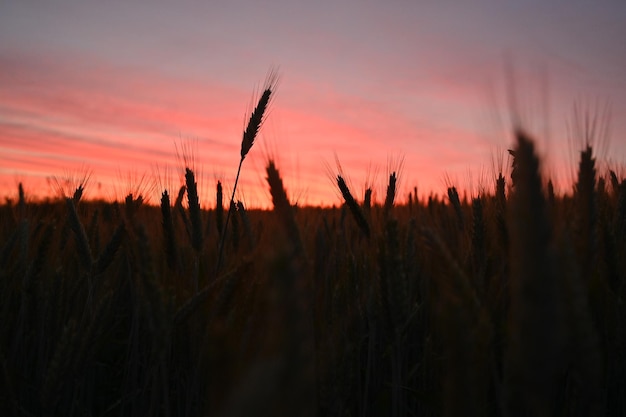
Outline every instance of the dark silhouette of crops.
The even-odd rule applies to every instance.
[[[80,197],[32,204],[24,193],[0,206],[0,404],[2,415],[285,416],[457,416],[626,416],[626,181],[612,171],[604,178],[597,170],[592,147],[583,148],[575,189],[560,197],[548,189],[531,137],[519,130],[514,147],[515,167],[513,184],[501,173],[495,173],[493,192],[465,198],[451,185],[444,198],[419,199],[415,189],[404,205],[396,187],[396,173],[390,173],[385,203],[356,202],[341,175],[336,178],[346,204],[330,209],[294,206],[275,162],[267,161],[266,176],[274,207],[271,211],[251,210],[230,198],[229,220],[223,221],[222,184],[217,184],[218,205],[209,209],[199,200],[194,173],[189,167],[173,207],[169,190],[163,190],[159,207],[148,206],[138,194],[116,203],[82,201]]]

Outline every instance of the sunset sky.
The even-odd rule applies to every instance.
[[[537,137],[550,174],[565,185],[572,174],[572,153],[567,126],[573,122],[573,106],[603,116],[606,103],[610,103],[610,129],[600,157],[614,168],[626,166],[626,5],[625,1],[411,1],[407,0],[315,1],[63,1],[33,2],[0,0],[0,196],[15,197],[20,180],[30,196],[56,194],[54,183],[91,173],[86,197],[121,198],[139,188],[155,204],[164,186],[177,191],[183,166],[176,149],[193,159],[205,209],[213,205],[216,179],[230,189],[236,173],[244,123],[268,71],[277,66],[282,76],[268,118],[243,168],[237,197],[250,206],[269,206],[269,193],[264,181],[264,166],[269,155],[275,157],[291,198],[303,204],[337,204],[342,202],[331,177],[338,172],[335,155],[359,199],[366,185],[372,184],[380,202],[389,170],[403,162],[400,196],[416,185],[421,196],[444,192],[449,182],[473,193],[492,186],[492,160],[512,146],[510,110],[517,106],[526,127]],[[516,105],[509,104],[511,85],[515,88]]]

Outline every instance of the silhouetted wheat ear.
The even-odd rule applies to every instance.
[[[396,190],[396,180],[397,182],[396,171],[389,175],[389,182],[387,188],[386,196],[384,206],[384,212],[385,216],[388,216],[393,206],[395,198]]]
[[[595,158],[593,158],[593,151],[591,146],[587,145],[585,149],[580,152],[580,157],[577,182],[575,186],[576,216],[577,249],[579,258],[582,262],[583,274],[584,279],[588,278],[592,267],[593,257],[596,251],[596,238],[595,234],[596,218],[596,196],[595,192],[596,180]]]
[[[185,185],[182,185],[179,190],[177,196],[176,200],[174,205],[175,207],[182,206],[182,201],[184,197],[186,190],[186,189]]]
[[[263,93],[259,99],[257,104],[252,113],[246,128],[243,133],[241,149],[241,159],[244,159],[252,147],[256,138],[257,134],[263,123],[265,114],[277,84],[278,80],[278,72],[271,70],[266,80]]]
[[[563,338],[559,312],[560,293],[554,266],[554,256],[550,250],[551,228],[546,211],[546,204],[543,192],[538,158],[532,141],[524,132],[517,132],[517,144],[515,152],[515,186],[507,212],[510,241],[510,295],[509,338],[505,362],[505,399],[508,415],[513,416],[531,415],[538,416],[551,414],[557,387],[557,374],[560,368],[560,352],[563,347]]]
[[[512,157],[511,164],[511,171],[510,175],[512,182],[513,188],[516,184],[517,172],[516,151],[516,150],[509,149],[508,152],[511,157]]]
[[[197,189],[197,185],[193,171],[186,167],[186,172],[185,176],[187,189],[189,212],[191,224],[191,233],[192,247],[197,251],[201,250],[203,239],[203,233],[199,200]]]
[[[449,199],[457,216],[457,219],[459,223],[459,227],[464,229],[464,217],[460,200],[458,193],[455,187],[449,187],[447,191]]]
[[[254,143],[257,134],[263,123],[266,112],[276,87],[278,80],[278,72],[275,70],[271,70],[266,79],[264,90],[256,106],[251,115],[246,129],[244,130],[240,154],[241,156],[234,183],[229,205],[229,210],[227,214],[223,232],[219,243],[218,258],[216,265],[216,276],[220,269],[223,255],[223,251],[225,244],[225,238],[233,208],[236,208],[234,200],[238,182],[243,162],[246,156],[252,147]]]
[[[496,202],[498,209],[504,211],[506,203],[505,188],[506,182],[504,176],[500,173],[496,181]]]
[[[135,214],[143,202],[143,197],[140,195],[135,198],[131,192],[125,198],[125,214],[128,221],[132,223],[133,219],[134,221]]]
[[[371,202],[372,190],[371,188],[367,188],[364,195],[363,208],[363,210],[367,213],[370,211],[371,207]]]
[[[279,172],[275,166],[274,161],[270,160],[266,169],[267,175],[267,180],[270,190],[275,211],[280,217],[289,239],[294,248],[296,254],[302,253],[303,247],[299,230],[294,216],[293,209],[284,188],[282,179]]]
[[[163,246],[166,257],[167,264],[170,270],[174,270],[176,266],[176,242],[169,195],[166,189],[162,194],[161,203],[162,224],[163,236]]]
[[[84,191],[84,187],[81,183],[75,190],[72,198],[74,202],[74,204],[77,204],[80,200],[82,197]]]
[[[611,185],[613,193],[617,194],[619,190],[619,181],[616,174],[613,170],[610,170],[609,174],[610,176]]]
[[[221,236],[223,231],[224,221],[223,193],[222,183],[218,180],[216,190],[216,222],[218,234],[218,241]]]
[[[179,190],[174,206],[179,214],[184,224],[187,235],[191,238],[191,225],[184,209],[182,203],[185,193],[187,189],[185,185],[182,185]]]
[[[338,174],[337,179],[337,183],[341,193],[357,224],[366,237],[370,238],[370,230],[369,225],[361,210],[359,206],[353,197],[351,193],[342,176]]]
[[[25,194],[23,186],[21,182],[18,185],[18,212],[20,216],[24,216],[25,214],[26,203],[25,198]]]

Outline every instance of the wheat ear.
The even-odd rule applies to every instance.
[[[558,316],[558,303],[562,294],[558,288],[554,265],[554,257],[550,251],[551,227],[546,210],[546,202],[543,193],[539,159],[536,154],[533,141],[523,132],[519,131],[517,135],[517,145],[515,151],[515,166],[514,189],[507,214],[510,240],[510,306],[508,348],[505,357],[505,406],[509,416],[531,415],[536,416],[549,415],[555,393],[559,363],[559,351],[562,342]]]
[[[360,207],[352,195],[345,181],[341,175],[337,175],[337,183],[342,195],[356,222],[359,227],[365,236],[369,238],[370,236],[370,230],[369,225]]]
[[[243,133],[240,155],[241,156],[234,184],[227,215],[223,233],[220,241],[218,259],[216,267],[216,275],[218,275],[222,260],[224,243],[227,229],[231,214],[236,190],[243,162],[253,145],[257,135],[262,125],[278,82],[279,76],[277,70],[271,70],[267,76],[263,92],[258,101],[257,105],[252,112],[246,128]]]
[[[193,171],[187,167],[185,177],[187,190],[189,214],[191,225],[191,240],[192,246],[197,253],[201,250],[203,241],[202,229],[201,212],[197,188],[197,185]]]
[[[275,211],[279,215],[296,254],[300,254],[303,250],[303,246],[298,226],[295,219],[292,206],[288,199],[288,197],[284,188],[282,179],[278,170],[275,166],[274,161],[270,160],[266,168],[267,176],[267,181],[270,187],[270,191]]]

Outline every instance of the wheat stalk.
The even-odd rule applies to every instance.
[[[218,234],[218,239],[220,239],[223,232],[224,220],[223,194],[223,190],[222,185],[220,181],[217,182],[216,197],[216,222]]]
[[[389,182],[387,188],[386,196],[384,206],[384,217],[387,218],[390,213],[394,203],[396,192],[396,183],[397,181],[396,172],[392,172],[389,177]]]
[[[240,233],[238,216],[234,215],[231,223],[232,225],[231,230],[232,238],[231,240],[233,249],[236,253],[239,248],[239,241]],[[231,201],[231,205],[230,209],[234,214],[237,210],[237,207],[234,201]]]
[[[372,189],[369,187],[365,190],[363,204],[362,206],[365,213],[369,213],[371,209],[371,205]]]
[[[197,254],[201,250],[203,241],[201,213],[197,188],[197,185],[193,171],[187,167],[186,169],[185,178],[186,182],[188,201],[189,216],[191,224],[191,240],[192,246]]]
[[[224,244],[226,233],[234,204],[235,194],[243,162],[245,158],[251,149],[256,139],[258,133],[265,119],[265,115],[268,109],[279,80],[279,73],[275,70],[270,70],[265,82],[264,90],[259,99],[256,106],[252,112],[246,128],[243,133],[240,155],[241,156],[230,200],[230,208],[227,214],[224,230],[220,241],[218,259],[216,267],[216,276],[220,270],[223,254]]]
[[[456,187],[452,186],[447,189],[448,196],[451,203],[456,214],[459,226],[460,229],[464,229],[464,217],[462,207],[458,193]]]
[[[358,204],[352,195],[344,179],[341,175],[337,175],[337,181],[338,187],[358,226],[366,237],[370,238],[370,230],[369,225]]]
[[[508,222],[510,237],[510,307],[508,349],[505,359],[506,407],[509,416],[544,416],[551,415],[556,386],[556,379],[559,362],[559,351],[562,343],[559,324],[558,303],[560,295],[549,245],[551,241],[551,229],[547,215],[538,160],[533,142],[524,132],[519,131],[516,135],[514,190],[508,213]]]
[[[176,245],[176,241],[169,195],[166,189],[162,194],[161,203],[162,224],[164,248],[167,264],[170,270],[175,270],[177,262]]]
[[[619,187],[619,181],[616,174],[613,170],[610,170],[609,172],[612,190],[614,194],[617,194]]]
[[[583,279],[589,279],[596,251],[596,195],[595,191],[596,179],[595,159],[593,156],[593,150],[591,146],[587,145],[584,150],[580,152],[580,158],[578,172],[578,177],[575,187],[576,215],[577,248],[579,258],[582,262]]]
[[[293,209],[284,188],[282,179],[279,172],[275,166],[274,161],[269,160],[266,170],[267,174],[267,181],[270,187],[270,191],[275,211],[278,213],[296,254],[302,253],[303,247],[298,226],[295,220]]]

